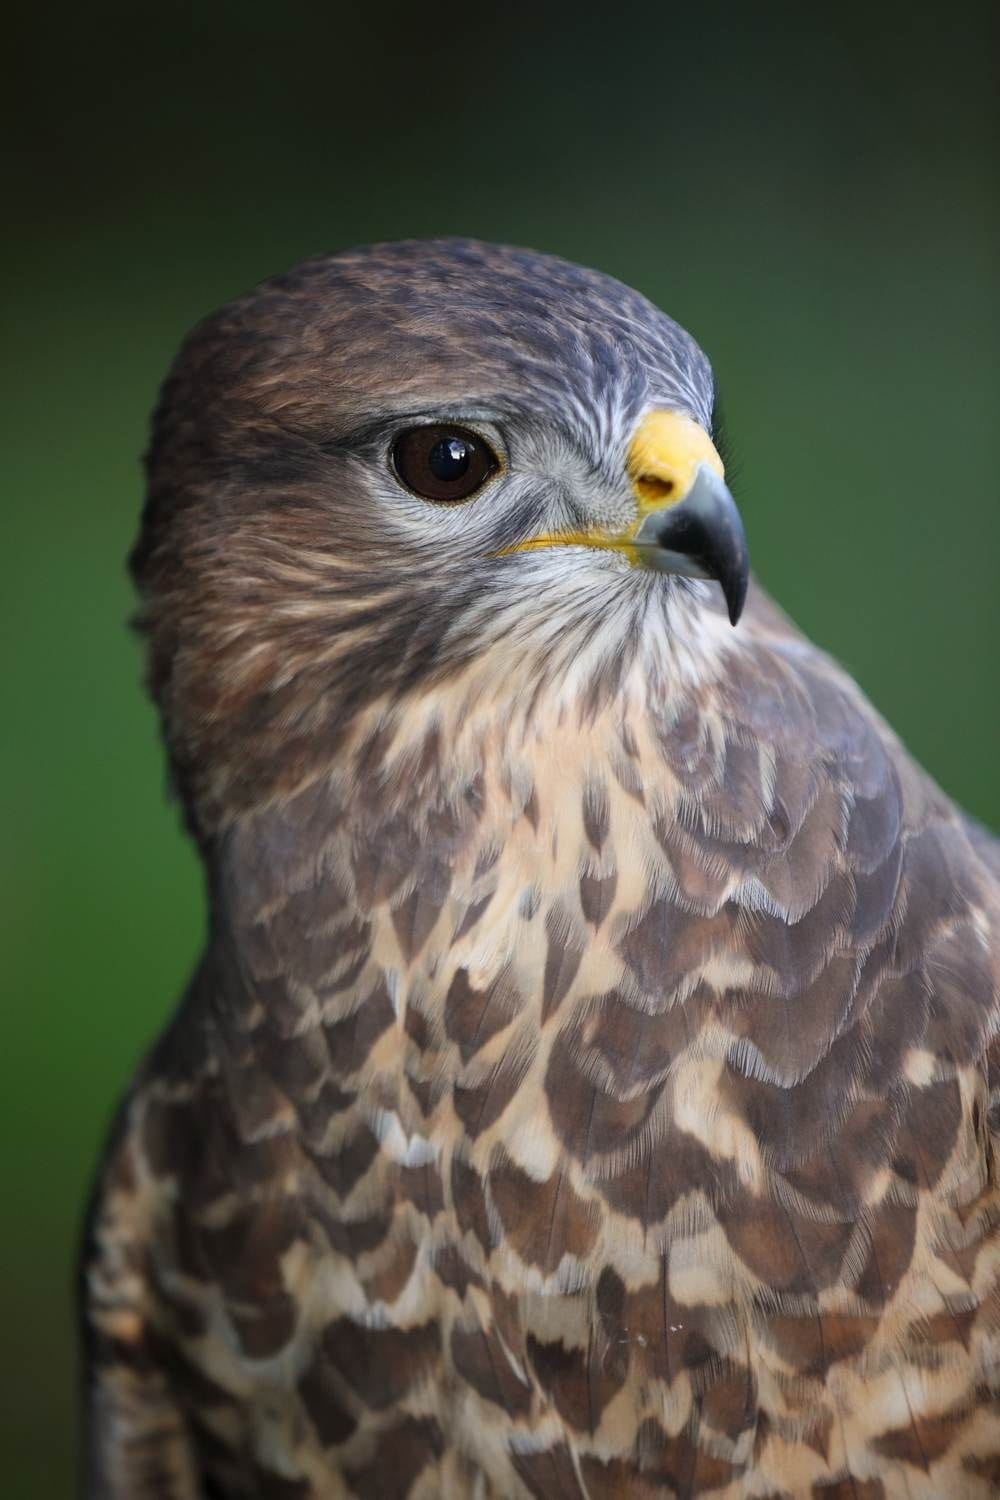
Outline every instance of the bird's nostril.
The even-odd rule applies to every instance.
[[[664,478],[650,474],[639,474],[634,481],[635,488],[643,500],[654,501],[665,500],[672,494],[675,488],[675,483],[672,479]]]

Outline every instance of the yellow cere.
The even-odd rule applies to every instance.
[[[690,417],[676,412],[655,409],[643,417],[630,443],[626,466],[628,475],[638,502],[638,517],[625,533],[616,535],[594,531],[572,531],[542,534],[501,549],[498,556],[547,547],[578,545],[622,552],[633,564],[640,561],[639,549],[630,544],[646,515],[680,502],[691,488],[699,466],[704,464],[721,478],[725,474],[722,460],[706,431]]]
[[[656,410],[648,413],[639,424],[630,445],[627,462],[627,471],[639,503],[641,517],[681,501],[692,487],[698,467],[703,463],[722,479],[725,468],[707,432],[690,417],[676,412]]]

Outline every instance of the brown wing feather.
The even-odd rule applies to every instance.
[[[82,1324],[84,1428],[83,1494],[109,1500],[160,1496],[174,1500],[194,1500],[203,1494],[188,1425],[151,1322],[145,1266],[153,1245],[137,1199],[137,1155],[127,1106],[122,1109],[109,1138],[100,1175],[100,1189],[88,1213],[79,1269]]]

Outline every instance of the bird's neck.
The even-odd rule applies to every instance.
[[[686,778],[723,738],[712,724],[711,685],[724,666],[720,649],[665,674],[663,654],[638,652],[618,679],[583,667],[551,693],[522,691],[512,664],[506,695],[477,680],[443,683],[394,711],[371,710],[323,772],[234,820],[217,847],[215,928],[251,1012],[271,1009],[288,1035],[318,1016],[326,1027],[351,1026],[360,1013],[456,1043],[455,1068],[482,1049],[472,1035],[477,997],[492,994],[490,1027],[514,1025],[515,999],[519,1022],[536,1034],[574,986],[577,956],[588,946],[587,985],[614,985],[620,968],[613,941],[625,914],[641,909],[649,870],[663,866],[663,841],[678,816]],[[394,1094],[398,1083],[398,1053],[378,1088]],[[403,1052],[422,1052],[411,1036]]]
[[[717,675],[734,645],[735,633],[703,583],[643,576],[607,574],[540,573],[532,589],[477,597],[433,635],[434,609],[415,607],[415,624],[407,633],[403,623],[377,648],[353,632],[349,615],[303,641],[287,638],[287,613],[275,608],[268,616],[270,633],[221,625],[213,615],[179,651],[172,636],[153,660],[153,686],[161,706],[173,772],[193,830],[208,851],[227,827],[290,801],[321,779],[333,779],[352,797],[375,781],[383,803],[428,794],[446,802],[457,796],[464,778],[480,774],[483,762],[543,759],[555,737],[566,747],[602,719],[610,726],[654,703],[666,713]]]

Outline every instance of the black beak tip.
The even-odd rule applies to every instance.
[[[749,582],[749,555],[746,535],[739,514],[728,490],[716,490],[711,498],[709,512],[702,517],[701,558],[709,575],[717,580],[722,589],[731,625],[735,627],[740,619],[745,605]]]
[[[678,554],[696,565],[696,575],[716,580],[722,588],[731,625],[736,626],[744,609],[749,584],[749,558],[746,538],[741,519],[730,494],[720,482],[710,479],[700,479],[689,496],[665,515],[656,535],[656,542],[666,551]]]
[[[726,576],[719,579],[724,595],[731,625],[735,627],[739,621],[745,606],[748,589],[749,577],[748,559],[744,553],[739,565],[728,572]]]

